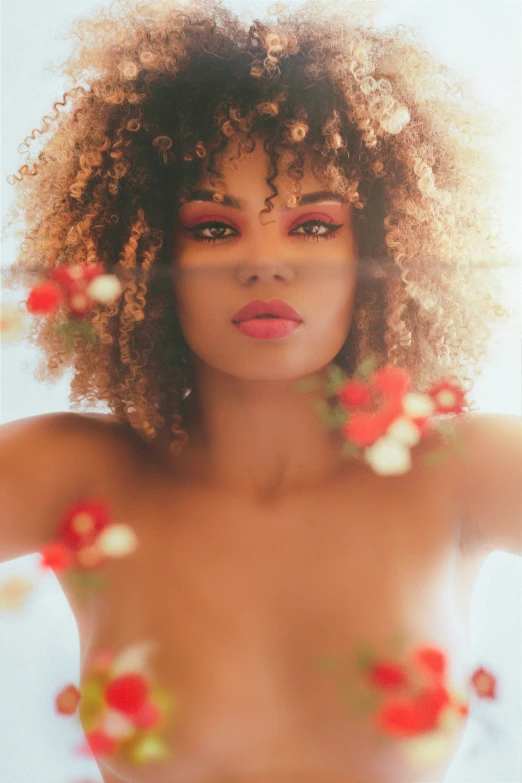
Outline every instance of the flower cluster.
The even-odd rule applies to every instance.
[[[343,452],[346,456],[363,459],[379,475],[397,475],[407,473],[412,467],[410,449],[434,428],[449,436],[454,435],[453,427],[446,421],[433,421],[434,417],[444,414],[463,414],[465,391],[451,378],[439,380],[424,394],[417,393],[411,389],[411,375],[406,369],[387,365],[377,370],[375,357],[371,356],[357,368],[353,377],[347,377],[337,365],[330,365],[328,371],[329,377],[323,390],[325,398],[316,403],[316,409],[328,429],[340,429],[345,437]],[[298,387],[304,392],[318,387],[316,381],[304,381]],[[436,462],[440,455],[428,455],[431,462]]]
[[[56,571],[71,571],[79,583],[92,587],[96,587],[104,584],[103,579],[88,572],[103,563],[109,558],[121,558],[131,553],[136,549],[138,541],[136,535],[130,526],[123,523],[111,523],[108,504],[91,500],[76,503],[68,507],[59,525],[57,537],[40,550],[41,557],[40,566],[44,568],[51,568]]]
[[[354,713],[369,714],[374,728],[380,738],[389,738],[399,741],[399,749],[408,763],[417,766],[428,766],[442,762],[453,752],[455,732],[469,713],[469,696],[472,691],[480,698],[495,699],[496,680],[494,676],[482,667],[475,670],[468,683],[467,694],[463,694],[448,685],[448,661],[445,652],[435,645],[416,645],[405,654],[378,656],[367,646],[361,648],[356,664],[357,682],[344,681],[341,691]],[[337,659],[327,658],[327,668],[337,665]],[[326,661],[321,662],[322,669]]]
[[[75,334],[91,341],[96,340],[96,334],[85,320],[96,302],[106,304],[114,301],[122,294],[122,287],[117,275],[105,274],[103,265],[98,262],[93,264],[77,263],[58,266],[51,270],[49,277],[37,285],[29,292],[26,302],[27,311],[32,314],[45,315],[54,314],[62,305],[67,311],[67,320],[57,330],[58,335],[66,338],[66,347],[70,348],[73,344],[72,339]]]
[[[139,765],[170,757],[170,752],[161,734],[165,728],[173,710],[178,706],[175,698],[154,681],[150,672],[148,658],[156,643],[148,641],[125,648],[117,657],[109,650],[99,651],[94,657],[80,689],[69,683],[55,698],[55,711],[63,715],[74,715],[78,709],[86,741],[75,749],[76,755],[97,757],[117,755]]]

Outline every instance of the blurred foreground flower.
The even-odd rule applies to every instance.
[[[0,343],[14,342],[22,339],[26,336],[28,324],[25,314],[20,310],[18,306],[8,302],[0,302]]]
[[[399,649],[386,656],[378,655],[366,644],[361,644],[355,662],[355,670],[351,667],[343,672],[338,658],[327,669],[343,676],[341,691],[353,713],[369,715],[379,740],[395,740],[399,751],[409,764],[426,767],[444,762],[454,752],[456,737],[469,713],[469,696],[472,689],[483,698],[494,698],[496,681],[494,677],[482,667],[474,672],[466,684],[465,693],[449,685],[448,655],[442,648],[431,644],[419,645],[406,649],[402,640]]]
[[[377,359],[372,355],[358,366],[353,377],[349,377],[335,364],[329,365],[327,383],[322,387],[323,399],[316,403],[316,409],[328,429],[339,429],[345,438],[343,451],[346,456],[364,460],[378,475],[403,475],[412,469],[410,450],[425,436],[436,428],[446,437],[455,435],[454,427],[450,424],[433,420],[435,416],[446,414],[460,415],[464,412],[465,391],[451,378],[438,380],[424,395],[411,390],[411,377],[408,371],[402,368],[387,365],[377,370]],[[300,382],[299,388],[304,391],[321,388],[321,384],[314,380]],[[436,464],[442,457],[442,453],[431,453],[424,458],[427,464]]]
[[[108,559],[124,557],[132,553],[138,547],[138,539],[131,526],[121,523],[112,523],[110,509],[106,503],[94,500],[86,500],[74,504],[68,508],[59,523],[57,539],[51,541],[40,549],[40,566],[43,570],[49,568],[61,572],[69,572],[69,578],[79,587],[98,589],[107,585],[106,581],[102,575],[94,572],[97,567],[103,565]]]
[[[54,315],[62,306],[66,312],[66,320],[55,329],[56,336],[63,339],[65,352],[74,348],[76,339],[84,339],[93,343],[97,338],[97,334],[91,325],[86,320],[95,303],[109,304],[117,300],[122,295],[122,286],[117,276],[113,274],[105,274],[104,265],[98,262],[93,264],[80,263],[62,264],[51,270],[48,278],[36,285],[28,294],[26,304],[28,312],[35,315]]]
[[[147,640],[124,649],[118,656],[107,650],[99,651],[92,659],[87,676],[80,689],[79,712],[86,739],[75,751],[78,755],[93,756],[119,755],[138,765],[169,757],[170,752],[161,734],[178,705],[176,699],[156,683],[151,675],[150,656],[157,647],[157,642]],[[67,710],[74,702],[76,693],[75,686],[67,686],[59,695],[63,714],[73,714],[62,709],[65,699]]]
[[[24,604],[28,596],[32,593],[36,586],[35,582],[20,576],[15,575],[8,578],[0,583],[0,612],[15,611],[21,608]]]

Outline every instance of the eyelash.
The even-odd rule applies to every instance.
[[[208,242],[215,243],[230,239],[230,236],[224,237],[205,237],[197,236],[195,232],[206,228],[215,227],[222,227],[231,229],[232,227],[219,221],[208,221],[185,229],[193,234],[193,240],[200,242]],[[321,225],[330,229],[329,233],[321,235],[303,234],[293,234],[306,240],[334,239],[338,229],[344,224],[336,224],[330,223],[320,220],[308,220],[296,227],[300,228],[306,225],[313,224]]]

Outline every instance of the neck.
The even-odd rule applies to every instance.
[[[314,408],[313,402],[322,398],[318,391],[304,393],[297,390],[297,380],[247,380],[227,375],[206,365],[195,369],[193,390],[187,401],[184,425],[190,439],[179,459],[184,473],[211,484],[260,498],[273,498],[288,491],[322,484],[336,476],[346,463],[341,454],[342,434],[327,431]],[[322,378],[322,371],[306,377]]]

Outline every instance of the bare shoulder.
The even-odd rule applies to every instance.
[[[118,421],[116,417],[69,412],[59,412],[23,418],[0,425],[0,563],[35,552],[48,540],[62,508],[80,495],[87,495],[118,485],[122,476],[127,476],[127,485],[132,485],[132,473],[138,471],[139,437],[128,424]]]
[[[481,549],[487,552],[498,550],[522,556],[522,417],[510,414],[480,413],[471,416],[460,424],[457,431],[460,446],[458,460],[456,464],[456,483],[460,508],[463,521],[463,534],[470,549]]]

